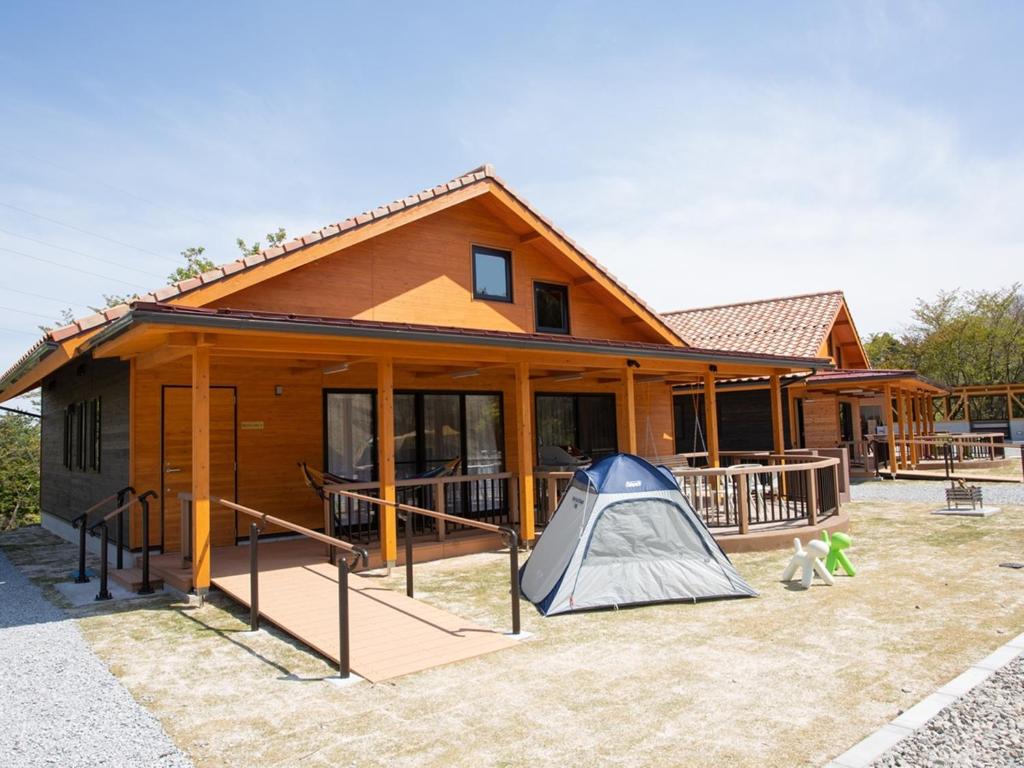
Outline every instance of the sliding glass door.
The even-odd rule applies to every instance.
[[[541,451],[539,463],[563,463],[555,460],[556,453],[543,448],[560,448],[569,453],[585,455],[595,460],[614,453],[618,451],[615,394],[599,394],[581,393],[559,394],[536,394],[535,430]]]
[[[396,478],[402,479],[445,474],[485,474],[502,472],[504,468],[504,444],[502,396],[496,393],[399,392],[395,396],[395,436]],[[378,479],[378,459],[376,451],[376,397],[374,391],[326,390],[324,396],[325,432],[325,465],[328,472],[354,482],[370,482]]]

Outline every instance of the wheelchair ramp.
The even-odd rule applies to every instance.
[[[352,672],[375,683],[514,646],[517,641],[380,585],[377,579],[349,574],[350,655]],[[260,616],[337,664],[338,660],[339,633],[337,568],[326,562],[323,545],[307,541],[263,542],[260,546]],[[250,604],[249,549],[244,546],[214,550],[212,562],[212,584],[248,608]]]

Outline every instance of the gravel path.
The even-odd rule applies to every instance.
[[[872,764],[876,768],[896,768],[924,766],[968,768],[1004,768],[1024,766],[1024,657],[1019,656],[983,683],[942,711],[915,733],[903,740]]]
[[[851,496],[853,501],[934,502],[937,508],[945,506],[945,481],[915,480],[865,480],[851,483]],[[1024,505],[1024,483],[978,483],[982,489],[983,497],[987,505]]]
[[[6,768],[37,766],[168,766],[173,768],[191,766],[190,760],[174,746],[156,719],[135,701],[88,646],[74,622],[44,598],[39,590],[0,552],[0,763]]]

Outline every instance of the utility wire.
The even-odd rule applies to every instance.
[[[123,269],[127,269],[133,271],[158,279],[163,280],[164,278],[156,273],[123,264],[123,263],[79,251],[74,249],[40,240],[27,236],[18,234],[2,228],[0,228],[0,233],[46,246],[52,248],[62,250],[77,255],[103,262]]]
[[[13,329],[4,327],[0,327],[0,332],[4,332],[17,334],[30,335],[37,338],[43,333],[35,333],[27,331],[17,329]]]
[[[112,184],[100,178],[88,177],[89,184],[99,184],[127,196],[157,208],[162,208],[175,214],[189,218],[198,223],[213,227],[212,222],[196,216],[186,211],[154,201],[130,191]],[[79,178],[80,174],[45,157],[40,156],[20,148],[16,149],[9,147],[12,155],[16,152],[22,156],[26,156],[37,162],[48,165],[72,177]]]
[[[23,416],[37,418],[37,419],[41,418],[41,414],[24,411],[21,410],[3,406],[0,406],[0,411],[11,413]]]
[[[87,308],[89,306],[81,303],[68,301],[64,299],[59,299],[54,297],[48,296],[13,288],[6,286],[0,286],[0,290],[3,290],[39,299],[50,301],[60,304]]]
[[[177,263],[179,260],[130,244],[123,242],[47,216],[12,205],[8,203],[0,202],[0,206],[82,233],[94,237],[125,247],[163,259]]]
[[[33,312],[12,307],[0,305],[0,310],[4,310],[18,313],[30,316],[38,317],[43,319],[52,321],[53,320],[52,316]]]
[[[122,280],[61,263],[12,249],[0,246],[0,251],[4,251],[62,268],[74,271],[94,277],[98,277],[127,285],[138,289],[139,284]]]

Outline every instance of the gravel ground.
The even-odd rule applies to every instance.
[[[917,480],[864,480],[851,483],[851,495],[853,501],[926,502],[934,502],[937,509],[945,506],[945,481]],[[1024,505],[1024,483],[977,483],[981,487],[985,503],[991,505]]]
[[[1024,766],[1024,657],[1019,656],[983,683],[934,717],[922,728],[896,745],[872,765],[877,768],[906,768],[921,766],[968,768],[1004,768]]]
[[[191,762],[170,740],[157,720],[136,702],[86,644],[74,621],[45,599],[37,588],[0,552],[0,763],[6,768],[29,766],[171,766],[191,766]]]

